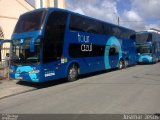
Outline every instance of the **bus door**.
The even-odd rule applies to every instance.
[[[65,30],[67,19],[68,14],[66,12],[58,11],[53,11],[49,16],[48,20],[46,24],[45,31],[45,33],[43,41],[43,64],[48,65],[45,67],[47,67],[46,69],[50,71],[54,71],[56,66],[56,64],[60,64],[61,63],[61,59],[63,55],[63,50],[64,38]],[[47,72],[46,70],[45,72]]]

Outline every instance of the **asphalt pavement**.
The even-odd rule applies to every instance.
[[[23,87],[30,87],[32,90],[7,97],[0,100],[0,113],[29,113],[33,114],[35,113],[39,113],[70,114],[104,114],[139,113],[160,113],[160,63],[155,64],[145,65],[138,65],[121,70],[116,70],[104,72],[100,72],[83,76],[77,81],[68,83],[64,82],[51,82],[39,85],[34,85],[30,83],[23,83],[17,84]]]

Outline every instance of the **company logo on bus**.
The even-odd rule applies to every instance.
[[[78,41],[83,44],[81,46],[81,51],[84,52],[91,52],[92,50],[92,43],[90,43],[90,36],[80,35],[78,32]]]

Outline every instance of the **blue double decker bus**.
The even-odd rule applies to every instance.
[[[136,64],[136,50],[134,37],[135,31],[122,27],[95,19],[66,10],[55,8],[44,8],[36,10],[21,15],[17,23],[14,31],[12,37],[12,49],[10,71],[10,77],[14,79],[33,82],[42,82],[59,79],[61,78],[65,78],[69,81],[75,81],[78,77],[78,75],[109,69],[116,68],[122,69],[130,65]]]
[[[160,34],[159,34],[155,32],[151,32],[143,31],[144,32],[140,32],[136,33],[136,40],[137,56],[137,62],[140,63],[155,63],[159,61],[160,59]]]

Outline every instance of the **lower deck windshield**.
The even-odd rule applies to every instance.
[[[144,44],[140,45],[137,45],[136,49],[137,47],[137,53],[142,54],[148,54],[152,53],[152,50],[150,46],[148,45],[150,44]]]
[[[14,40],[12,46],[11,62],[11,64],[15,64],[22,65],[26,64],[39,63],[40,59],[40,40],[37,40],[34,45],[34,49],[33,52],[30,48],[31,39],[25,39],[23,40]]]

